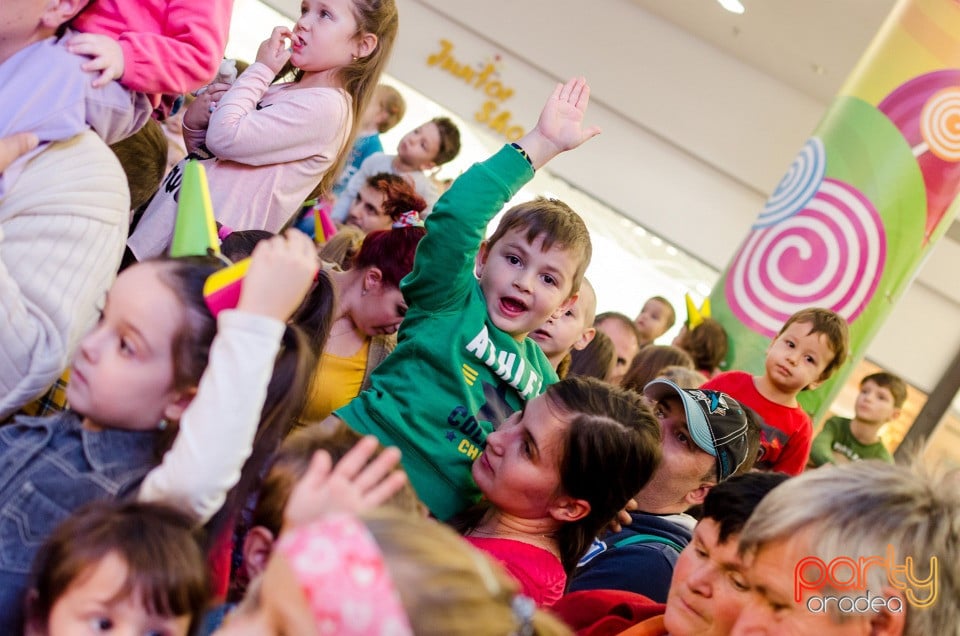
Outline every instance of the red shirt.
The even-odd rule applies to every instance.
[[[701,388],[720,391],[729,395],[756,412],[762,420],[761,429],[761,454],[755,466],[760,469],[783,472],[793,476],[802,472],[808,461],[812,443],[812,423],[810,418],[801,407],[789,407],[772,401],[760,394],[755,385],[753,375],[740,371],[730,371],[719,374],[704,384]]]
[[[548,551],[536,546],[516,540],[501,538],[483,538],[466,536],[467,541],[499,562],[522,586],[522,593],[531,598],[540,606],[550,606],[562,597],[566,582],[566,575],[558,558]]]

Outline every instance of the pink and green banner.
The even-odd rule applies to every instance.
[[[726,328],[732,344],[726,367],[762,374],[766,348],[788,316],[805,307],[830,307],[850,323],[852,360],[856,362],[914,276],[927,252],[956,215],[960,181],[960,3],[955,0],[900,0],[772,195],[710,296],[714,315]],[[850,362],[818,390],[801,394],[802,405],[816,417],[824,412],[854,366]]]

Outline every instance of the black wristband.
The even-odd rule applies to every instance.
[[[529,155],[525,149],[518,144],[514,142],[509,145],[516,150],[528,163],[532,169],[535,169],[532,161]]]

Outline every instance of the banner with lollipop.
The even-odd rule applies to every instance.
[[[894,305],[906,289],[930,247],[941,236],[957,212],[960,189],[960,3],[953,0],[900,0],[824,117],[775,190],[712,293],[713,316],[726,327],[732,345],[724,368],[762,373],[767,345],[790,315],[806,307],[828,307],[844,317],[850,325],[852,362],[816,391],[801,393],[801,403],[815,418],[824,412]]]

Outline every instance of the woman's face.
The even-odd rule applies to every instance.
[[[526,403],[522,410],[514,413],[495,431],[488,435],[484,453],[473,463],[472,474],[480,490],[492,503],[505,512],[526,518],[539,518],[549,515],[549,508],[561,494],[559,467],[569,429],[568,417],[553,404],[547,395],[541,395]]]
[[[407,311],[407,305],[399,288],[379,280],[369,283],[369,277],[365,277],[365,288],[366,294],[361,297],[360,301],[350,314],[352,320],[358,329],[367,335],[372,336],[396,333]]]

